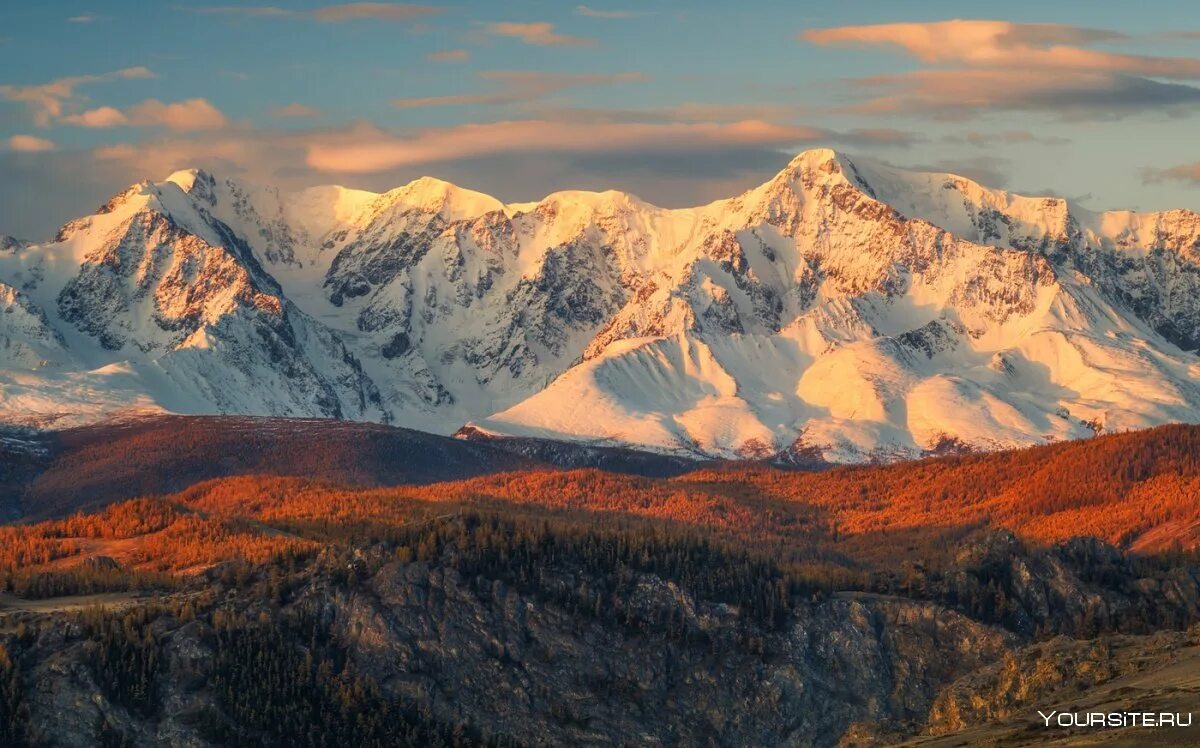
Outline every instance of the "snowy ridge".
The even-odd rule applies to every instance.
[[[323,417],[381,421],[427,430],[564,439],[714,456],[847,461],[900,458],[950,450],[1013,447],[1175,421],[1200,421],[1200,215],[1186,211],[1089,213],[1056,198],[1022,197],[948,174],[910,172],[821,149],[801,153],[771,181],[739,196],[692,209],[663,210],[624,193],[558,192],[535,203],[511,204],[428,177],[382,194],[325,186],[290,194],[189,170],[121,192],[95,215],[72,221],[48,244],[5,243],[0,259],[0,418],[29,423],[78,423],[130,409]]]

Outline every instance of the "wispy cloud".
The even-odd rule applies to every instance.
[[[272,116],[282,118],[309,118],[319,116],[320,111],[313,107],[298,103],[290,103],[292,104],[277,108],[272,111]]]
[[[1193,163],[1189,163],[1167,168],[1149,168],[1142,171],[1143,183],[1159,183],[1169,181],[1180,182],[1200,187],[1200,160]]]
[[[83,24],[89,24],[104,19],[106,17],[91,13],[85,13],[67,18],[68,23]]]
[[[393,106],[403,109],[440,106],[471,105],[497,105],[531,101],[572,89],[645,81],[647,76],[636,72],[616,74],[571,74],[534,71],[482,71],[476,76],[494,89],[490,93],[408,98],[393,100]]]
[[[524,44],[536,46],[564,46],[587,47],[597,46],[598,42],[594,39],[557,33],[553,24],[546,22],[531,22],[527,23],[511,22],[486,23],[485,29],[487,33],[497,36],[519,39]]]
[[[442,9],[435,6],[397,3],[367,2],[330,5],[308,10],[296,10],[274,6],[231,6],[185,7],[189,11],[202,14],[236,16],[255,18],[272,18],[303,19],[326,23],[368,19],[406,22],[441,13]]]
[[[441,13],[442,9],[432,6],[394,3],[364,2],[325,6],[311,11],[312,16],[318,21],[327,22],[337,22],[351,20],[373,19],[380,20],[405,21]]]
[[[868,94],[867,100],[845,108],[849,112],[875,115],[918,114],[951,119],[973,117],[985,111],[1023,110],[1056,113],[1064,117],[1108,119],[1143,111],[1168,113],[1200,105],[1200,87],[1133,76],[1078,72],[1068,74],[1060,71],[984,69],[956,70],[923,70],[900,74],[876,76],[853,81],[852,89]]]
[[[879,128],[857,128],[842,132],[830,131],[828,137],[830,141],[853,146],[894,147],[900,148],[912,146],[925,140],[925,137],[917,133],[893,128],[883,127]]]
[[[469,51],[464,49],[452,49],[433,52],[425,55],[425,60],[433,62],[464,62],[471,59],[471,55]]]
[[[405,135],[396,135],[373,129],[363,129],[345,136],[314,142],[308,148],[306,163],[318,171],[342,173],[371,173],[409,165],[515,153],[593,153],[641,151],[662,152],[709,148],[719,146],[782,145],[818,139],[822,132],[811,128],[747,121],[723,125],[710,123],[632,124],[578,124],[569,128],[552,121],[522,120],[465,125],[421,131]]]
[[[48,126],[54,121],[60,118],[69,110],[80,106],[84,99],[75,90],[81,86],[125,79],[143,79],[156,77],[148,68],[138,66],[96,75],[85,75],[59,78],[44,84],[26,86],[0,85],[0,99],[26,104],[31,111],[36,124],[41,127]]]
[[[56,149],[56,145],[50,140],[23,134],[18,134],[10,137],[5,141],[9,150],[16,152],[32,153],[37,152],[48,152]]]
[[[575,7],[575,14],[582,16],[592,18],[615,20],[628,19],[644,15],[646,13],[626,10],[609,10],[597,9],[582,4]]]
[[[927,23],[899,23],[849,26],[807,30],[800,35],[802,40],[821,45],[874,46],[894,47],[925,63],[965,63],[995,67],[1016,64],[1033,67],[1099,68],[1111,69],[1116,60],[1125,60],[1121,67],[1128,67],[1131,61],[1152,59],[1084,50],[1074,45],[1105,41],[1127,40],[1129,35],[1119,32],[1049,24],[1021,24],[1005,21],[967,20],[949,20]]]
[[[1055,146],[1067,144],[1070,140],[1060,137],[1047,137],[1039,136],[1027,130],[1009,130],[996,132],[970,131],[959,134],[948,135],[943,138],[944,142],[965,144],[981,148],[990,147],[997,145],[1032,144]]]
[[[568,115],[394,131],[364,121],[348,127],[258,128],[241,121],[223,129],[187,134],[163,130],[145,138],[105,145],[89,153],[63,152],[40,158],[38,170],[15,154],[0,164],[25,181],[18,186],[11,180],[0,180],[0,203],[70,175],[70,204],[83,211],[124,185],[143,179],[159,179],[180,168],[202,168],[248,181],[294,189],[333,182],[382,191],[427,173],[513,200],[535,199],[557,189],[623,189],[663,205],[694,205],[737,194],[764,181],[781,168],[797,150],[819,144],[841,143],[883,148],[913,142],[920,136],[884,128],[840,132],[798,124],[781,124],[753,119],[690,122],[670,119],[665,109],[654,113],[627,114],[590,110]],[[62,208],[48,211],[34,204],[27,218],[9,224],[37,236],[62,219]]]
[[[366,189],[386,190],[427,173],[512,200],[536,199],[557,189],[622,189],[668,205],[701,204],[733,195],[764,181],[784,166],[797,147],[822,141],[825,132],[812,128],[764,129],[754,125],[660,126],[630,130],[617,124],[591,126],[569,137],[554,134],[576,130],[559,121],[540,123],[487,123],[471,127],[392,132],[364,122],[348,128],[291,130],[232,127],[225,130],[186,136],[171,135],[104,146],[89,154],[72,154],[70,165],[63,165],[73,185],[91,184],[70,202],[83,211],[124,185],[143,179],[160,179],[178,169],[198,167],[248,181],[294,189],[333,181]],[[61,221],[59,211],[49,211],[9,225],[39,236]],[[21,190],[54,183],[43,170],[21,169],[17,160],[7,166],[27,179]],[[0,179],[0,199],[20,193],[11,183]],[[373,165],[368,160],[379,154],[387,161]],[[544,133],[551,137],[547,147],[540,146]],[[343,149],[360,147],[357,156]],[[347,162],[362,157],[367,163]]]
[[[988,110],[1044,110],[1071,116],[1110,117],[1151,109],[1159,111],[1200,104],[1200,89],[1183,81],[1200,80],[1200,58],[1123,54],[1087,48],[1098,43],[1130,41],[1133,37],[1122,32],[1052,24],[1022,24],[1004,21],[952,20],[927,23],[900,23],[813,29],[800,34],[800,40],[820,45],[881,47],[893,49],[926,65],[926,69],[857,79],[851,88],[866,98],[846,109],[863,114],[927,113],[936,116],[964,117]]]

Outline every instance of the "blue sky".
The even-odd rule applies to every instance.
[[[330,182],[383,190],[428,173],[511,200],[529,200],[563,188],[626,189],[665,206],[688,205],[735,193],[767,179],[800,150],[821,144],[903,165],[952,171],[1019,192],[1068,196],[1091,208],[1200,208],[1200,6],[1193,2],[1011,2],[1007,3],[919,2],[537,2],[426,4],[302,2],[13,2],[0,5],[0,233],[40,239],[129,183],[194,165],[248,180],[293,187]]]

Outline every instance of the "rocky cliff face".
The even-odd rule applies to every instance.
[[[1022,621],[995,611],[984,616],[959,586],[923,588],[925,598],[864,592],[805,595],[779,620],[763,620],[746,607],[717,602],[663,575],[621,572],[620,592],[598,607],[592,597],[612,588],[608,571],[553,555],[540,559],[536,580],[503,581],[516,567],[500,566],[497,573],[464,573],[453,545],[428,562],[398,559],[408,548],[324,551],[311,566],[217,570],[144,613],[115,612],[102,641],[96,614],[7,614],[17,633],[0,634],[0,642],[13,654],[31,721],[58,745],[94,745],[106,731],[138,744],[210,745],[221,735],[257,735],[274,712],[253,707],[248,716],[221,687],[231,658],[278,675],[264,687],[280,705],[292,703],[278,659],[293,651],[296,667],[316,667],[324,653],[336,652],[337,684],[348,673],[377,685],[386,699],[464,736],[501,736],[519,744],[576,745],[883,745],[920,733],[939,734],[973,727],[1088,691],[1125,675],[1159,668],[1195,639],[1179,630],[1200,613],[1194,580],[1183,596],[1159,596],[1133,619],[1099,615],[1084,638],[1024,633]],[[1070,600],[1117,612],[1138,607],[1137,596],[1153,579],[1140,576],[1120,553],[1099,544],[1027,552],[1002,533],[966,547],[947,575],[991,575],[985,598],[1005,589],[1049,631],[1070,629],[1082,620]],[[1182,614],[1168,631],[1146,637],[1121,634],[1172,612]],[[266,631],[272,646],[260,654],[229,631]],[[1054,606],[1041,610],[1032,601],[1051,589]],[[149,678],[146,692],[113,686]],[[147,676],[132,666],[144,658],[155,670]],[[375,696],[353,690],[360,706]],[[262,726],[238,722],[247,716],[262,718]]]
[[[0,322],[5,417],[87,420],[127,408],[384,420],[447,434],[470,422],[472,433],[574,440],[686,454],[852,461],[919,456],[954,444],[971,450],[1012,447],[1199,417],[1200,216],[1186,211],[1089,213],[1058,199],[1014,196],[953,175],[907,172],[821,149],[801,154],[768,183],[737,197],[693,209],[663,210],[621,193],[558,192],[537,203],[509,204],[428,177],[382,195],[330,187],[290,195],[193,171],[132,187],[92,216],[70,222],[50,244],[8,243],[0,253],[0,283],[18,293],[32,321]],[[58,364],[30,379],[13,373]]]
[[[622,627],[583,617],[495,582],[480,583],[435,566],[390,564],[371,576],[358,592],[319,581],[293,606],[310,609],[353,663],[354,671],[381,684],[403,704],[419,704],[443,725],[465,724],[488,735],[507,735],[522,744],[583,745],[704,743],[715,735],[723,745],[774,744],[835,745],[848,730],[860,735],[901,735],[923,719],[939,690],[954,679],[999,658],[1016,640],[1011,634],[977,623],[934,604],[887,598],[831,599],[808,606],[780,632],[760,630],[733,609],[696,600],[671,583],[650,575],[638,581],[631,624]],[[45,628],[21,649],[28,669],[25,694],[33,724],[44,726],[56,746],[94,746],[102,726],[142,746],[164,741],[182,745],[210,745],[212,730],[200,715],[221,713],[220,698],[204,686],[214,654],[210,627],[167,615],[154,622],[161,670],[153,717],[123,704],[97,682],[79,629],[62,620]],[[661,615],[671,615],[698,634],[674,639],[647,622]]]

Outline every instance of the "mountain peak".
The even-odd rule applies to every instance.
[[[822,147],[796,154],[776,177],[738,196],[694,208],[660,209],[623,192],[560,191],[533,203],[510,203],[427,176],[383,194],[327,186],[289,192],[189,169],[131,187],[95,214],[70,223],[54,243],[0,253],[0,282],[21,290],[42,314],[0,318],[0,353],[22,345],[21,367],[48,359],[95,382],[97,367],[125,367],[107,378],[103,403],[153,402],[168,409],[368,418],[451,432],[469,420],[496,434],[586,440],[716,456],[818,454],[834,462],[916,456],[952,443],[987,450],[1184,419],[1200,421],[1200,395],[1194,386],[1200,325],[1200,221],[1192,214],[1087,214],[1058,201],[1016,196],[937,170],[906,169]],[[93,389],[39,379],[45,409],[97,413]],[[0,386],[0,422],[29,413],[27,402]],[[55,349],[56,331],[72,345]]]
[[[185,192],[189,192],[194,188],[197,183],[206,184],[211,184],[215,182],[215,177],[210,173],[202,169],[196,168],[177,170],[167,177],[165,181],[176,184]]]
[[[843,156],[833,149],[826,147],[808,149],[799,153],[789,162],[788,167],[807,167],[812,168],[833,165],[840,167]]]
[[[176,184],[181,190],[194,198],[211,204],[215,201],[216,178],[210,173],[202,169],[188,169],[176,171],[167,178],[166,182]]]
[[[806,150],[796,155],[788,164],[769,184],[792,183],[803,176],[805,182],[827,183],[831,181],[859,181],[862,187],[861,180],[856,179],[857,173],[849,157],[830,148],[823,147]]]
[[[0,234],[0,251],[5,251],[19,249],[29,244],[30,243],[5,234]]]
[[[388,203],[399,203],[405,208],[414,208],[425,211],[438,212],[447,220],[451,221],[472,218],[491,212],[502,210],[504,206],[502,202],[487,194],[460,187],[452,183],[430,176],[423,176],[401,187],[389,191],[380,197]]]

